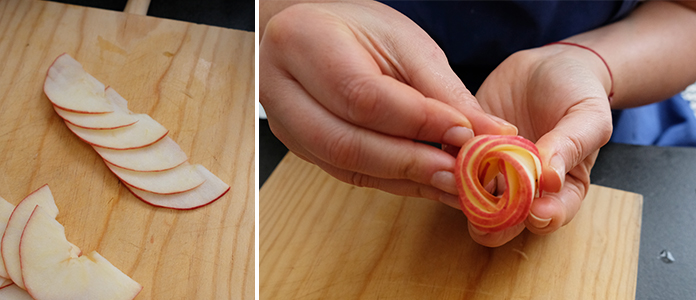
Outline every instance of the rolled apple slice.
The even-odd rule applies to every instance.
[[[4,233],[8,222],[11,215],[15,207],[15,206],[5,200],[4,198],[0,197],[0,232]],[[2,279],[7,279],[11,282],[8,275],[4,264],[1,258],[0,261],[0,283],[2,282]],[[4,286],[0,284],[0,287]]]
[[[10,279],[18,286],[22,288],[25,288],[22,278],[22,272],[20,264],[19,247],[22,233],[27,222],[32,212],[37,205],[43,207],[47,213],[54,218],[58,215],[58,208],[56,207],[54,199],[48,185],[44,185],[26,197],[16,206],[11,215],[4,233],[0,247],[0,250],[5,267]]]
[[[107,166],[122,182],[126,183],[135,188],[157,194],[173,194],[180,193],[194,189],[204,183],[205,179],[198,171],[195,165],[185,163],[172,169],[158,172],[144,172],[132,171],[118,167],[105,161]]]
[[[125,150],[115,150],[93,146],[94,150],[107,162],[121,168],[133,171],[147,172],[168,170],[176,167],[189,160],[186,154],[174,140],[168,137],[164,137],[163,139],[149,146],[135,149]]]
[[[0,289],[0,299],[7,300],[35,300],[28,293],[28,292],[22,289],[15,285],[10,281],[10,284],[5,287]]]
[[[168,132],[168,130],[149,116],[145,114],[134,114],[133,116],[139,121],[129,126],[115,129],[96,130],[81,128],[66,122],[67,127],[82,140],[92,145],[105,148],[121,150],[141,148],[153,144],[166,136]]]
[[[485,232],[496,232],[519,224],[525,220],[529,213],[533,199],[539,196],[541,175],[542,170],[538,150],[532,142],[519,136],[502,136],[482,135],[474,138],[467,142],[458,154],[455,170],[455,176],[458,189],[460,202],[463,211],[472,225],[479,230]],[[484,188],[500,174],[504,177],[506,187],[500,196],[493,195]]]
[[[136,197],[149,204],[154,206],[168,208],[183,210],[193,209],[207,205],[215,201],[224,195],[229,191],[230,187],[207,169],[201,165],[195,165],[198,171],[205,178],[205,182],[201,186],[186,192],[176,194],[168,195],[155,194],[140,190],[126,184],[126,186]]]
[[[11,285],[13,285],[13,283],[10,279],[4,278],[0,278],[0,290],[5,288]],[[0,299],[13,299],[11,298],[6,298],[0,297]],[[0,291],[0,296],[2,296],[2,294]]]
[[[44,92],[52,103],[56,106],[64,110],[83,113],[99,114],[113,111],[113,106],[106,98],[104,85],[84,70],[81,64],[67,54],[63,54],[56,58],[56,59],[48,70],[46,79],[44,85]]]
[[[137,122],[138,120],[127,108],[127,101],[116,92],[113,88],[110,87],[105,90],[107,100],[109,101],[112,106],[113,112],[100,114],[89,114],[72,112],[53,106],[56,113],[67,122],[78,127],[89,129],[114,129],[128,126]]]
[[[59,223],[45,210],[40,206],[36,206],[24,229],[19,250],[24,281],[27,292],[35,299],[48,300],[54,299],[59,300],[67,299],[76,300],[129,300],[135,298],[143,287],[121,271],[95,251],[81,256],[72,250],[74,246],[66,239],[64,227]]]

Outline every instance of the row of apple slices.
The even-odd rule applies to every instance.
[[[104,299],[133,299],[142,290],[142,286],[126,275],[95,251],[82,256],[81,250],[66,239],[64,228],[55,218],[58,214],[58,209],[48,185],[44,185],[23,199],[16,207],[0,197],[0,227],[3,233],[0,245],[0,299],[34,299],[38,300],[51,299],[95,300]]]
[[[187,156],[176,142],[167,136],[168,130],[159,123],[146,114],[133,114],[127,107],[127,101],[112,88],[104,85],[84,70],[81,64],[66,53],[57,58],[48,71],[44,87],[44,92],[52,103],[57,114],[62,118],[69,129],[81,139],[91,145],[104,160],[109,169],[117,176],[136,197],[154,206],[178,209],[192,209],[209,204],[223,196],[231,188],[203,166],[190,164]]]

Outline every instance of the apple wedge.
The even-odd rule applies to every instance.
[[[106,98],[104,85],[84,70],[81,64],[67,54],[64,54],[57,57],[56,59],[48,70],[46,79],[44,85],[44,92],[52,103],[56,106],[64,110],[83,113],[97,114],[111,112],[113,111],[113,106]]]
[[[5,300],[35,300],[28,293],[28,292],[22,289],[15,285],[10,281],[10,284],[5,287],[0,289],[0,299]]]
[[[217,200],[229,191],[230,187],[207,169],[201,165],[195,165],[197,170],[205,180],[203,184],[196,188],[189,191],[176,194],[166,195],[152,193],[140,190],[126,184],[126,186],[136,197],[149,204],[154,206],[168,208],[183,210],[193,209],[207,205]]]
[[[0,250],[5,267],[9,277],[19,287],[24,288],[20,263],[19,248],[22,232],[35,206],[40,206],[44,208],[46,212],[54,218],[58,215],[58,209],[55,204],[55,202],[48,185],[44,185],[23,199],[14,209],[10,217],[0,245]]]
[[[5,278],[0,278],[0,290],[13,284],[12,280]],[[0,297],[0,299],[12,299],[10,298],[6,298]],[[0,293],[1,296],[3,294],[1,293]]]
[[[153,144],[166,136],[168,132],[168,130],[149,116],[145,114],[132,114],[138,121],[130,126],[114,129],[95,130],[78,127],[66,122],[68,128],[81,139],[91,145],[105,148],[121,150],[140,148]]]
[[[4,198],[0,197],[0,232],[4,232],[7,226],[10,217],[15,207],[15,206],[5,200]],[[0,258],[0,278],[9,280],[9,275],[8,275],[3,262]],[[2,284],[0,284],[0,287],[2,287]]]
[[[541,174],[542,170],[538,150],[532,142],[520,136],[504,136],[482,135],[473,138],[466,143],[459,152],[455,167],[455,177],[462,209],[471,224],[479,230],[487,233],[500,231],[521,223],[527,218],[534,198],[540,196]],[[490,184],[494,179],[499,178],[502,173],[505,183],[505,190],[499,195],[494,195],[484,188]]]
[[[128,184],[134,188],[158,194],[175,194],[191,190],[201,185],[205,180],[198,170],[196,166],[186,163],[180,165],[172,169],[156,172],[141,172],[133,171],[117,167],[112,164],[105,162],[108,168],[123,182]]]
[[[113,112],[100,114],[92,114],[78,113],[65,110],[54,105],[54,109],[59,116],[67,122],[78,127],[89,129],[114,129],[128,126],[137,122],[138,120],[127,108],[127,101],[116,92],[113,88],[110,87],[105,90],[106,97],[112,106]]]
[[[127,150],[118,150],[103,148],[97,146],[93,146],[94,150],[107,162],[117,167],[133,171],[148,172],[169,170],[182,164],[188,160],[187,155],[175,141],[168,137],[164,137],[163,139],[149,146],[145,147]]]
[[[27,292],[34,298],[40,300],[62,300],[66,299],[77,300],[129,300],[134,298],[142,291],[142,286],[126,275],[95,251],[85,255],[78,255],[73,249],[73,245],[66,239],[64,227],[58,222],[45,210],[41,206],[37,206],[31,215],[22,234],[19,249],[23,277]]]

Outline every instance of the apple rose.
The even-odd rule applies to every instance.
[[[540,196],[541,166],[538,149],[531,141],[519,136],[480,135],[473,138],[462,147],[458,155],[455,170],[455,175],[461,207],[471,224],[480,231],[487,232],[496,232],[517,225],[524,221],[529,213],[533,199]],[[489,191],[486,186],[493,190],[497,186],[502,186],[494,192]],[[504,179],[504,189],[501,183]]]

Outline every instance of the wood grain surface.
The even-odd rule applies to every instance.
[[[15,204],[32,191],[48,183],[61,212],[57,219],[65,226],[68,239],[86,251],[96,250],[145,287],[137,299],[254,299],[254,237],[254,120],[254,33],[56,3],[19,0],[0,0],[0,179],[0,195]],[[92,148],[72,134],[53,110],[42,89],[47,68],[60,53],[67,53],[82,63],[86,70],[106,85],[111,86],[129,101],[129,109],[137,113],[146,113],[170,130],[169,134],[188,155],[191,163],[202,164],[231,186],[230,192],[209,206],[190,211],[180,211],[153,207],[138,200],[112,174]]]
[[[289,153],[261,189],[259,196],[259,260],[259,282],[261,299],[591,299],[635,299],[642,202],[640,195],[592,185],[581,210],[570,224],[550,235],[538,236],[525,232],[504,246],[497,248],[487,248],[474,243],[468,235],[465,217],[462,212],[432,201],[395,196],[374,189],[358,188],[334,179],[318,168]]]

